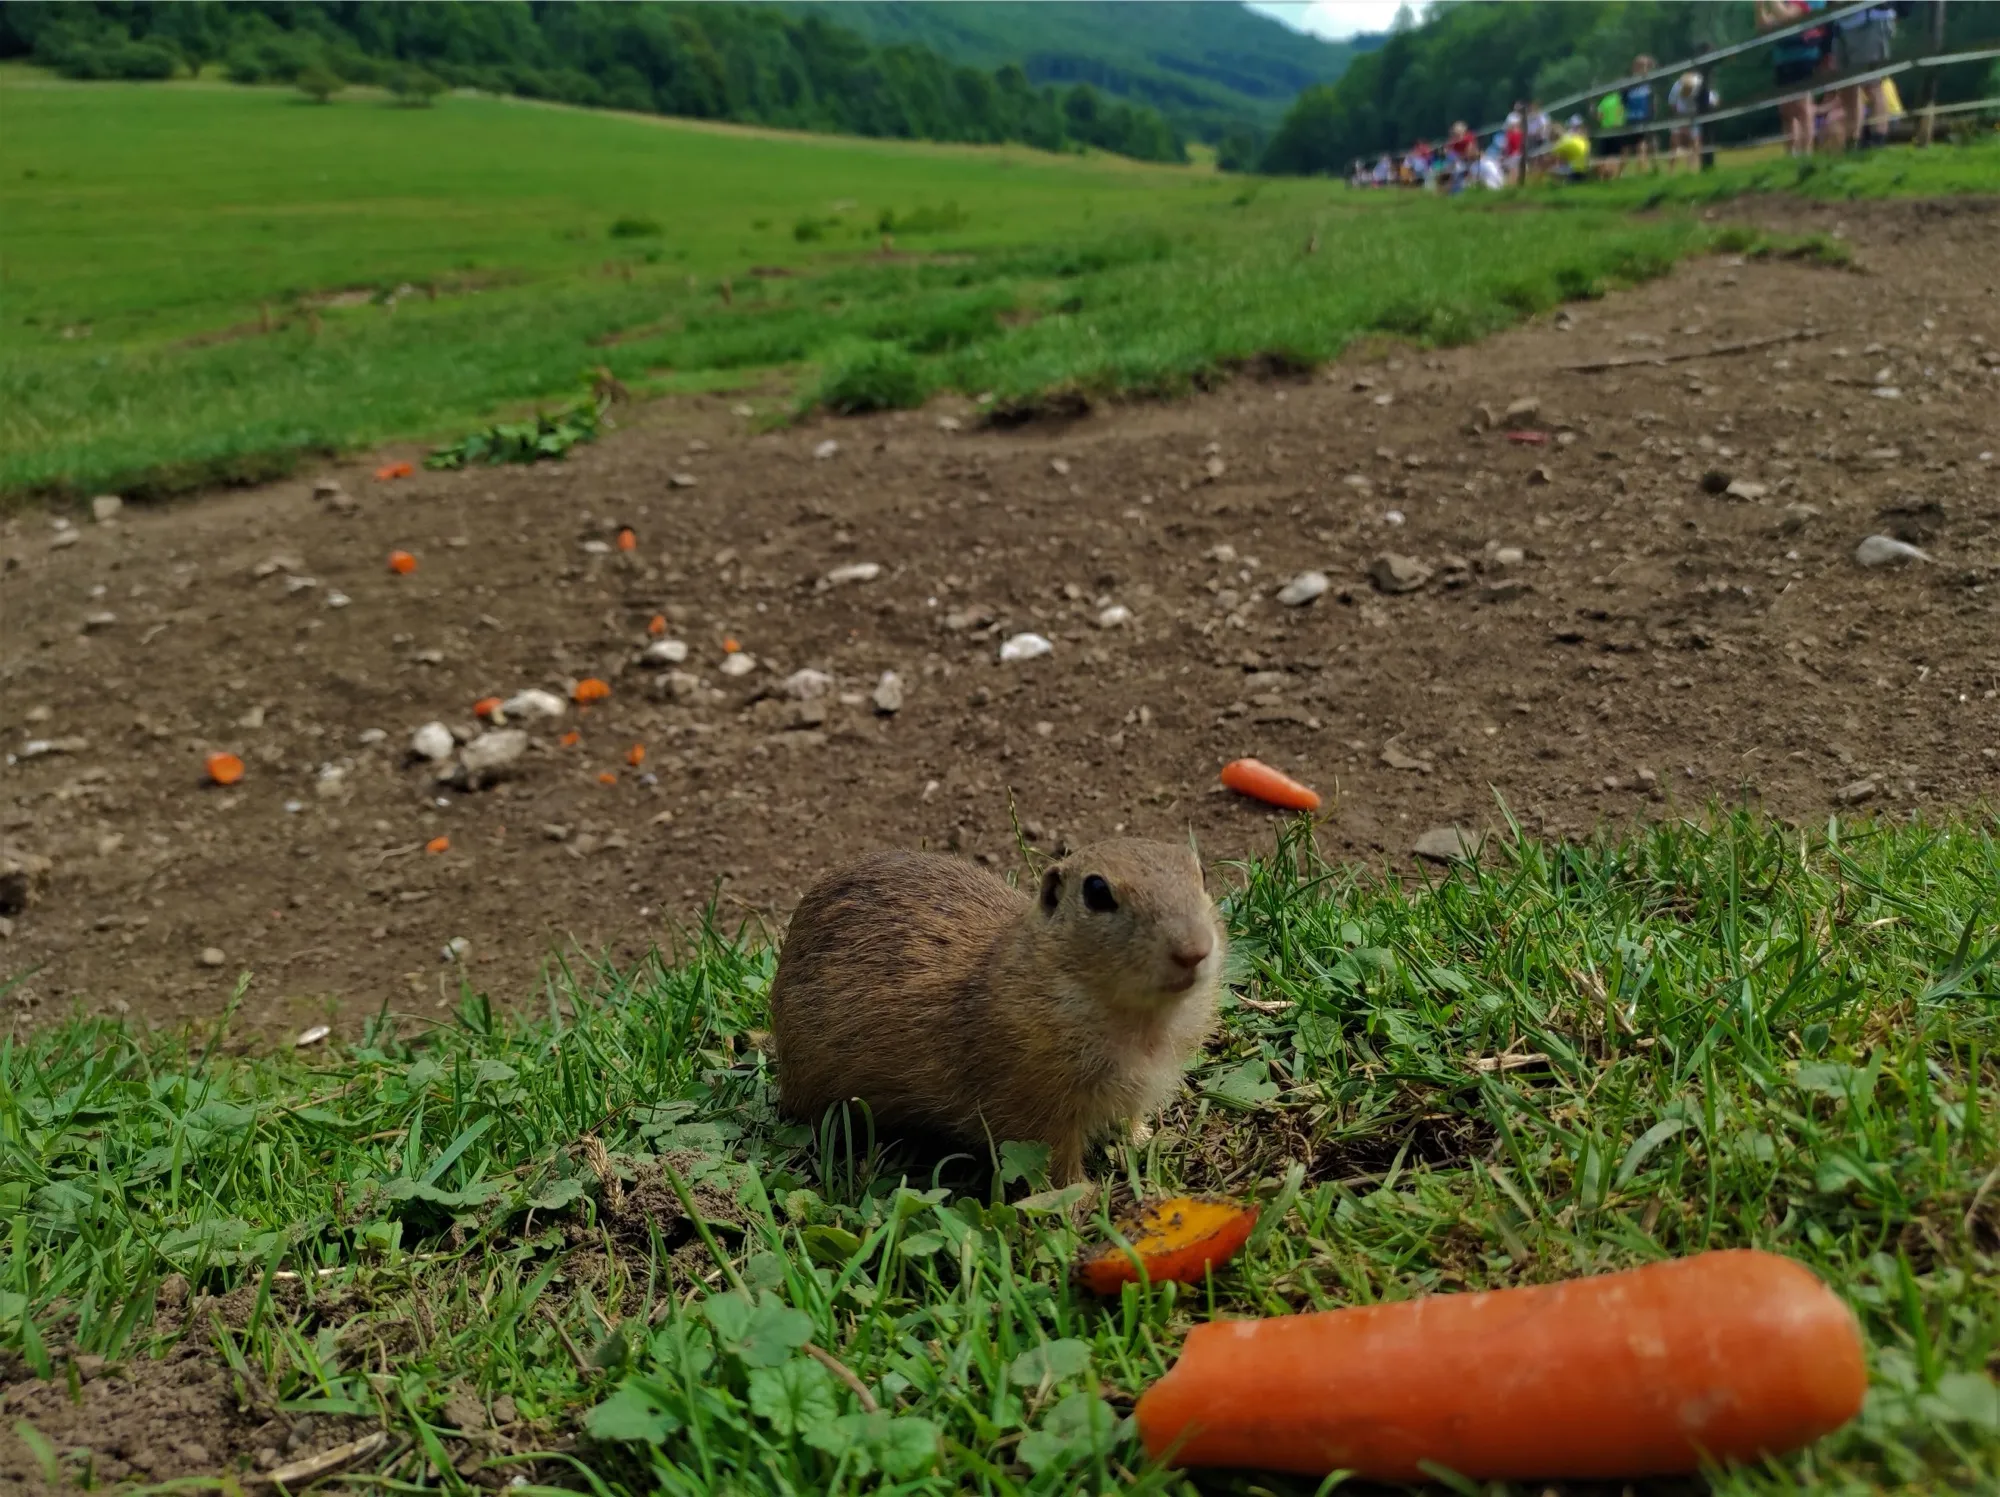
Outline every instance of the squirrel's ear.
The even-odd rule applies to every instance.
[[[1053,914],[1059,906],[1062,881],[1062,870],[1057,867],[1051,867],[1045,873],[1042,880],[1040,900],[1043,910],[1049,914]]]

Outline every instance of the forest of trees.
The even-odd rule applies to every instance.
[[[578,104],[854,135],[980,143],[1018,142],[1053,151],[1089,147],[1147,160],[1184,161],[1185,142],[1153,108],[1107,99],[1088,84],[1035,87],[1016,64],[987,70],[953,65],[923,46],[875,46],[823,16],[742,4],[444,3],[289,3],[285,0],[159,4],[140,3],[48,4],[9,0],[0,6],[0,57],[25,57],[76,78],[162,79],[215,63],[241,83],[320,81],[326,74],[348,83],[387,85],[406,97],[427,97],[443,86],[468,87]]]
[[[1443,2],[1426,7],[1423,24],[1399,24],[1384,46],[1355,57],[1337,82],[1305,90],[1261,154],[1259,169],[1280,174],[1346,174],[1354,160],[1406,146],[1421,138],[1440,139],[1455,120],[1476,128],[1500,121],[1516,100],[1551,100],[1625,77],[1641,52],[1666,63],[1748,37],[1756,30],[1752,0],[1704,4],[1664,3],[1660,0],[1565,0],[1561,3],[1476,4]],[[1724,100],[1742,102],[1772,91],[1769,52],[1758,50],[1721,64],[1713,75]],[[1947,7],[1947,46],[1991,44],[1996,6],[1959,4]],[[1947,74],[1940,98],[1975,97],[1984,84],[1977,68]],[[1749,117],[1715,131],[1717,139],[1771,128],[1771,120]],[[1904,24],[1906,37],[1929,24],[1923,6]]]

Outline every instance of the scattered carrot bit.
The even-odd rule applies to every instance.
[[[574,687],[572,693],[574,700],[582,704],[593,703],[607,699],[611,694],[611,689],[608,683],[598,678],[590,677],[578,681]]]
[[[1547,445],[1549,438],[1547,433],[1539,430],[1513,430],[1506,433],[1507,440],[1515,444],[1541,446]]]
[[[649,636],[657,637],[665,635],[667,623],[664,614],[655,614],[649,621],[647,628]]]
[[[1242,758],[1225,765],[1219,778],[1225,786],[1242,794],[1286,809],[1308,811],[1317,810],[1322,802],[1320,796],[1308,787],[1253,758]]]
[[[379,481],[389,481],[403,478],[413,475],[414,466],[409,461],[399,461],[382,466],[376,470],[374,476]]]
[[[725,637],[721,644],[725,654],[734,654],[741,651],[742,647],[739,641],[732,637]]]
[[[233,753],[217,751],[208,755],[205,761],[206,772],[210,780],[217,785],[228,786],[238,783],[244,777],[245,767],[243,760]]]
[[[1173,1368],[1141,1396],[1134,1415],[1147,1452],[1181,1466],[1251,1467],[1319,1476],[1339,1467],[1372,1483],[1422,1482],[1441,1465],[1472,1482],[1617,1481],[1694,1472],[1712,1463],[1757,1462],[1801,1448],[1855,1417],[1868,1389],[1868,1372],[1854,1313],[1808,1269],[1778,1255],[1734,1248],[1556,1284],[1459,1293],[1259,1320],[1215,1321],[1193,1327]]]
[[[417,559],[413,554],[400,549],[391,551],[388,558],[389,570],[399,575],[407,575],[415,571],[418,565]]]
[[[488,696],[480,699],[474,704],[473,710],[476,717],[485,720],[492,718],[502,705],[502,699],[497,696]]]
[[[570,730],[561,735],[559,741],[562,747],[574,747],[580,742],[581,734],[575,730]]]
[[[448,836],[441,835],[429,840],[425,845],[425,853],[434,855],[446,852],[450,847],[450,840]]]
[[[642,765],[646,756],[646,750],[643,744],[634,744],[628,751],[626,758],[627,764],[635,768]]]
[[[1225,1200],[1174,1197],[1148,1205],[1139,1215],[1119,1225],[1152,1282],[1200,1283],[1209,1268],[1221,1266],[1243,1246],[1258,1219],[1258,1207]],[[1084,1286],[1099,1295],[1116,1295],[1123,1284],[1139,1282],[1138,1269],[1122,1247],[1110,1242],[1086,1254],[1077,1264],[1077,1275]]]
[[[616,540],[617,549],[624,552],[630,552],[636,550],[637,542],[635,533],[630,527],[620,529]]]
[[[607,770],[599,773],[598,778],[599,783],[607,785],[613,785],[617,783],[618,777],[615,772]]]

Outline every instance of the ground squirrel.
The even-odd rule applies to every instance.
[[[880,852],[826,877],[807,893],[791,921],[770,995],[781,1111],[815,1122],[831,1103],[861,1098],[881,1127],[939,1131],[985,1154],[991,1141],[1036,1139],[1051,1146],[1050,1173],[1058,1185],[1082,1180],[1085,1147],[1124,1121],[1137,1125],[1170,1096],[1214,1020],[1226,940],[1195,854],[1184,846],[1118,838],[1086,847],[1044,870],[1034,898],[959,858],[906,852]]]

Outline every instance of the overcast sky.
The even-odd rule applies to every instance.
[[[1298,29],[1331,39],[1342,39],[1359,32],[1388,32],[1401,0],[1248,0],[1248,8],[1274,17]],[[1413,5],[1413,10],[1421,11],[1421,5]]]

